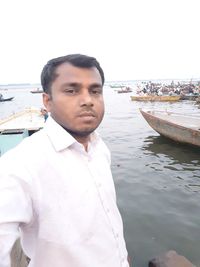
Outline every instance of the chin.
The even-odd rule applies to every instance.
[[[85,137],[88,136],[96,130],[94,129],[88,129],[86,130],[82,130],[75,132],[76,135],[81,137]]]
[[[71,129],[65,128],[66,131],[73,136],[82,137],[88,137],[91,133],[95,131],[96,128],[84,129]]]

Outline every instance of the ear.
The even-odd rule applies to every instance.
[[[42,97],[43,99],[43,104],[48,112],[50,112],[51,108],[51,95],[46,93],[43,93]]]

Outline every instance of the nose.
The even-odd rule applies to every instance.
[[[83,106],[93,106],[93,99],[90,93],[90,92],[87,91],[89,90],[86,90],[82,92],[80,98],[80,105]]]

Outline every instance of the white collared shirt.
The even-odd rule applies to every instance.
[[[0,267],[10,267],[9,256],[11,247],[18,236],[18,228],[20,229],[22,246],[26,254],[31,260],[28,266],[35,267],[128,267],[127,252],[124,239],[122,220],[116,204],[116,195],[110,167],[110,155],[106,146],[98,135],[94,133],[89,144],[88,151],[70,135],[49,116],[44,129],[23,140],[18,146],[4,154],[0,159]]]

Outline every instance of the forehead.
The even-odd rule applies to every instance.
[[[55,71],[56,77],[54,81],[56,82],[56,81],[75,82],[84,80],[88,80],[91,82],[97,83],[101,83],[102,85],[102,80],[99,72],[97,68],[95,67],[88,68],[76,67],[69,63],[64,63],[57,67]]]

